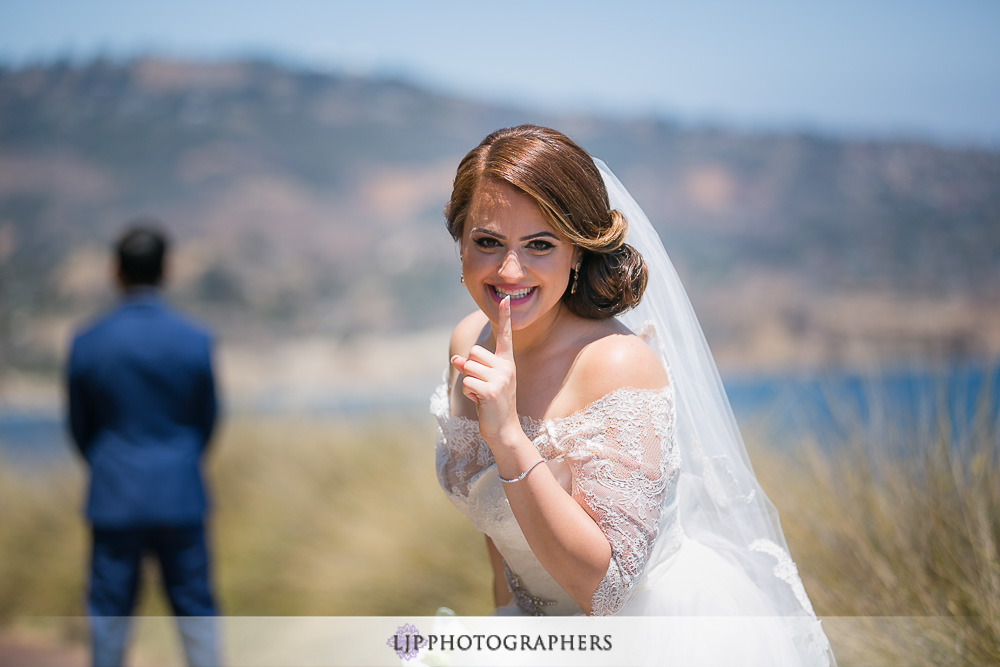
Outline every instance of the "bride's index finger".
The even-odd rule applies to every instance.
[[[496,350],[495,354],[499,357],[508,360],[513,361],[513,348],[512,337],[511,314],[510,296],[505,296],[499,305],[499,316],[497,338]]]

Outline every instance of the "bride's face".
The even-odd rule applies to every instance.
[[[505,182],[487,178],[477,189],[464,224],[461,246],[462,267],[466,286],[478,306],[495,324],[498,320],[499,304],[505,296],[511,296],[511,323],[514,330],[524,329],[556,314],[571,277],[571,269],[579,262],[580,252],[569,240],[550,225],[533,199]]]

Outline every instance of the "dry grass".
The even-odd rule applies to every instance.
[[[220,434],[209,465],[216,505],[212,528],[220,603],[226,615],[430,615],[440,606],[450,606],[463,615],[490,612],[490,574],[481,537],[443,497],[434,475],[432,422],[422,418],[380,423],[308,418],[233,418]],[[942,422],[915,438],[858,426],[849,441],[828,449],[804,442],[793,455],[765,448],[753,452],[756,469],[781,514],[788,541],[818,614],[824,617],[841,664],[1000,663],[1000,477],[996,416],[985,410],[968,437],[955,438],[951,424]],[[27,617],[81,614],[87,533],[77,511],[82,485],[78,469],[46,469],[28,476],[0,467],[0,628]],[[141,613],[160,614],[166,610],[160,594],[144,596]]]
[[[884,421],[869,427],[854,419],[846,441],[835,443],[803,443],[791,457],[764,450],[754,453],[755,466],[767,491],[780,510],[787,540],[819,616],[854,618],[838,624],[846,630],[833,645],[843,664],[1000,664],[1000,430],[985,395],[971,425],[951,421],[948,414],[920,428]]]
[[[429,418],[391,423],[362,423],[331,419],[234,419],[218,436],[209,463],[215,507],[212,524],[217,589],[224,614],[233,615],[433,615],[438,606],[448,606],[470,615],[492,610],[489,567],[482,538],[448,502],[436,484],[433,450],[434,430]],[[83,477],[77,468],[43,469],[28,476],[0,465],[0,626],[26,616],[69,616],[82,614],[88,535],[79,511]],[[167,612],[161,594],[144,595],[139,612],[154,615]],[[147,567],[146,593],[156,588],[156,567]]]
[[[218,581],[224,612],[233,615],[432,615],[439,606],[449,606],[471,615],[491,611],[489,569],[483,540],[439,491],[434,470],[434,430],[428,419],[387,425],[281,420],[242,420],[224,432],[213,468],[219,489],[215,523],[218,546]]]
[[[74,469],[34,471],[10,470],[0,462],[0,623],[19,616],[40,615],[80,615],[84,610],[81,595],[86,547],[86,529],[78,509],[82,483],[81,473]]]

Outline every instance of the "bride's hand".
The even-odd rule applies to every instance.
[[[510,297],[505,297],[499,306],[499,319],[496,340],[496,352],[492,353],[478,345],[472,347],[467,358],[456,354],[450,361],[463,376],[462,382],[463,394],[476,403],[481,435],[491,448],[504,442],[511,442],[521,431],[516,409],[516,371],[513,352],[510,312]]]

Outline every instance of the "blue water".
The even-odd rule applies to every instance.
[[[805,435],[812,437],[821,444],[842,442],[863,429],[889,434],[905,447],[906,439],[944,431],[950,442],[962,442],[983,426],[984,420],[992,424],[991,436],[1000,433],[1000,363],[978,365],[952,366],[942,370],[900,370],[873,376],[854,373],[825,372],[820,376],[766,376],[750,378],[731,378],[723,382],[742,428],[755,428],[776,442],[794,442]],[[72,462],[77,456],[71,444],[61,415],[54,411],[31,414],[0,412],[0,465],[54,465]],[[330,402],[323,413],[354,417],[363,414],[374,416],[393,412],[393,405],[358,406],[352,403]],[[426,397],[421,396],[420,405],[426,405]]]
[[[0,412],[0,461],[4,464],[18,464],[49,465],[70,462],[76,454],[72,446],[61,416],[57,413],[37,412],[28,413]]]
[[[991,364],[952,366],[936,370],[896,370],[876,375],[844,372],[826,373],[821,377],[769,377],[725,381],[726,389],[740,425],[761,424],[771,438],[779,441],[811,436],[820,444],[837,444],[865,432],[893,439],[901,448],[914,439],[941,436],[960,444],[984,433],[997,434],[1000,417],[1000,362]]]

